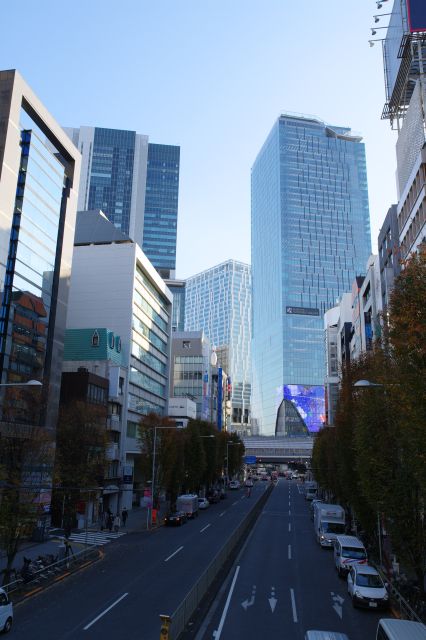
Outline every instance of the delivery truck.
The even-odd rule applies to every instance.
[[[323,503],[317,502],[314,506],[314,529],[317,540],[322,547],[332,547],[337,535],[345,534],[345,511],[340,505]]]
[[[198,516],[199,503],[198,502],[198,495],[194,494],[183,494],[178,497],[176,503],[176,510],[179,511],[184,512],[188,518],[194,518]]]

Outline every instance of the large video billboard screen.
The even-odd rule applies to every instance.
[[[284,385],[284,399],[292,402],[310,432],[316,432],[325,424],[325,394],[323,386],[293,385]]]
[[[426,4],[425,0],[407,0],[407,8],[409,29],[411,33],[416,32],[422,31],[426,31]]]

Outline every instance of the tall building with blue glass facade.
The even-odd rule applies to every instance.
[[[163,277],[169,278],[174,275],[176,266],[177,217],[178,207],[180,148],[176,146],[149,143],[148,152],[143,239],[142,250]]]
[[[0,363],[0,380],[2,384],[19,385],[0,388],[0,422],[36,424],[55,430],[59,398],[62,361],[80,168],[80,155],[58,124],[16,70],[0,71]],[[32,393],[23,387],[31,379],[42,384],[32,388]]]
[[[252,205],[251,233],[252,241],[253,325],[252,360],[252,413],[254,429],[265,435],[294,435],[318,431],[324,420],[324,378],[325,374],[323,320],[324,311],[334,306],[338,297],[350,289],[355,275],[363,273],[371,248],[365,150],[361,137],[352,134],[350,128],[327,125],[314,118],[284,115],[277,119],[253,166],[251,191]]]
[[[176,266],[176,245],[180,157],[180,148],[176,146],[149,143],[147,136],[131,131],[93,127],[65,128],[65,130],[83,155],[78,210],[102,210],[114,225],[139,245],[160,274],[166,278],[174,277]]]
[[[250,423],[250,404],[251,386],[250,382],[251,366],[250,350],[251,336],[251,269],[249,265],[233,260],[229,260],[187,279],[185,299],[185,331],[202,330],[216,348],[218,363],[230,378],[230,411],[228,427],[232,430],[248,431]]]

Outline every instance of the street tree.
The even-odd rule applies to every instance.
[[[73,402],[61,405],[57,423],[55,469],[54,481],[55,487],[55,507],[56,517],[60,519],[67,533],[74,525],[78,503],[87,501],[101,490],[107,466],[106,452],[108,444],[104,408],[86,402],[73,400]]]
[[[38,520],[43,513],[41,496],[46,492],[50,493],[54,447],[53,440],[50,433],[43,427],[27,424],[3,423],[0,436],[0,548],[6,553],[6,566],[3,572],[3,584],[7,584],[10,580],[13,564],[17,553],[23,540],[31,535]]]

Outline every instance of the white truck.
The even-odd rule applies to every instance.
[[[198,502],[198,495],[194,494],[183,494],[178,497],[176,503],[176,510],[179,511],[184,512],[188,518],[194,518],[198,516],[199,503]]]
[[[322,547],[332,547],[335,539],[337,535],[345,533],[345,511],[340,505],[323,503],[318,502],[314,504],[314,529],[317,540]]]

